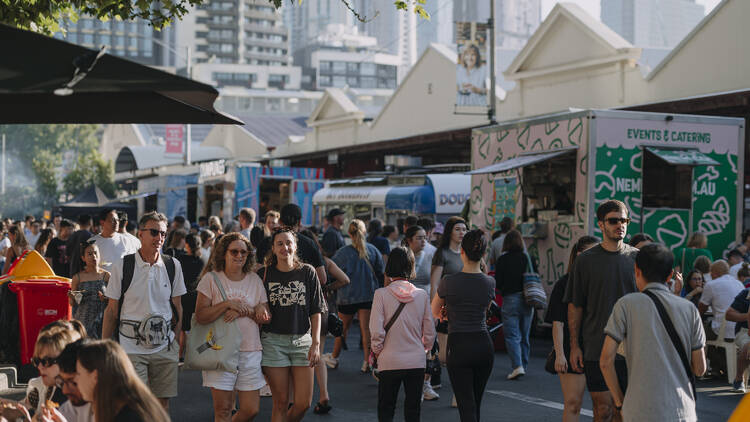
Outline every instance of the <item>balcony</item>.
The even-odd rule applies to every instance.
[[[288,31],[286,27],[280,25],[278,26],[265,26],[257,24],[245,23],[243,26],[246,31],[268,33],[284,35],[288,35]]]

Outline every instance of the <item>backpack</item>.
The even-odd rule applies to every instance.
[[[134,274],[135,266],[135,254],[130,254],[123,257],[123,271],[121,285],[121,293],[119,301],[118,316],[115,327],[115,338],[119,343],[119,331],[122,308],[124,301],[124,296],[130,285]],[[176,269],[172,256],[160,254],[165,265],[170,283],[170,292],[173,292]],[[177,324],[177,311],[170,297],[169,303],[172,313],[171,327],[173,331]]]

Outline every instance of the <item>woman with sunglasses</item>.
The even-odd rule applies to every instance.
[[[20,229],[18,225],[12,225],[8,231],[8,237],[11,243],[11,247],[6,252],[6,258],[3,270],[3,274],[7,274],[15,260],[19,257],[26,251],[31,249],[22,229]]]
[[[268,321],[268,315],[266,292],[258,275],[252,271],[254,258],[249,240],[239,233],[233,232],[221,237],[214,247],[215,248],[198,284],[197,289],[198,293],[195,312],[196,322],[200,324],[208,324],[220,318],[227,322],[236,320],[242,336],[240,348],[238,374],[222,371],[203,371],[203,385],[211,388],[214,408],[214,418],[215,422],[226,421],[251,421],[258,414],[260,402],[259,390],[266,385],[261,369],[262,349],[257,321]],[[233,416],[234,390],[239,393],[239,411]],[[227,299],[223,298],[217,283],[221,284]]]
[[[83,266],[81,271],[73,275],[71,282],[71,290],[69,294],[70,303],[73,308],[73,317],[82,322],[89,336],[95,339],[101,338],[103,315],[108,303],[104,294],[104,290],[110,278],[110,273],[100,267],[99,249],[95,243],[86,241],[80,245],[80,255]]]
[[[272,317],[269,324],[264,325],[261,340],[263,348],[262,367],[271,389],[273,401],[272,422],[296,422],[302,420],[312,401],[313,389],[314,368],[320,359],[320,337],[321,317],[326,311],[325,301],[316,271],[311,265],[302,263],[297,256],[297,236],[292,228],[280,228],[271,235],[271,249],[265,259],[265,265],[257,272],[264,282]],[[292,383],[294,403],[289,407],[290,379]]]

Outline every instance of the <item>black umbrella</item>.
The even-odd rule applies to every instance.
[[[49,123],[183,123],[206,124],[244,124],[239,120],[215,110],[213,106],[219,92],[211,86],[107,54],[32,32],[0,24],[0,123],[12,124]]]

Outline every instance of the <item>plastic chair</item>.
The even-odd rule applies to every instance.
[[[736,376],[737,366],[736,360],[738,351],[734,341],[728,341],[725,337],[726,325],[726,321],[724,318],[721,323],[719,332],[717,338],[714,340],[710,340],[706,341],[706,345],[725,349],[728,381],[731,385],[734,381]]]

